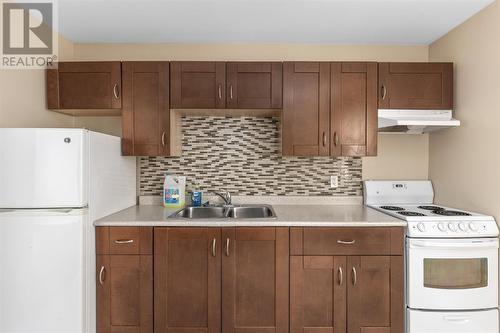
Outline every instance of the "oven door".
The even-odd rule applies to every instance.
[[[407,244],[407,300],[409,308],[432,310],[463,310],[486,309],[498,307],[498,251],[499,243],[498,239],[488,238],[484,239],[408,239]]]

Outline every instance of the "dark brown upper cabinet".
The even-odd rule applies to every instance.
[[[377,115],[377,63],[345,62],[331,63],[331,130],[332,134],[330,147],[332,156],[372,156],[377,154],[377,138],[378,134]]]
[[[453,109],[453,63],[379,63],[379,109]]]
[[[171,62],[171,108],[176,109],[277,109],[282,108],[282,64],[277,62]]]
[[[227,71],[227,90],[226,94],[227,100],[227,108],[232,109],[270,109],[275,108],[280,109],[282,106],[282,62],[229,62],[226,67]]]
[[[170,156],[171,152],[169,97],[169,62],[123,62],[122,66],[123,90],[122,133],[122,154],[138,156]]]
[[[284,62],[283,67],[283,93],[282,134],[282,154],[290,156],[329,156],[330,132],[330,63],[310,62]]]
[[[46,70],[46,77],[47,107],[54,110],[77,109],[88,109],[89,111],[74,112],[75,114],[104,115],[119,113],[119,110],[112,113],[104,111],[90,111],[93,109],[121,109],[122,105],[121,90],[121,62],[59,62],[56,68],[50,68]]]
[[[186,108],[191,109],[201,108],[218,109],[226,107],[226,64],[223,62],[171,62],[171,73],[170,77],[171,85],[171,108],[176,109]]]
[[[377,63],[322,63],[286,62],[284,66],[284,92],[282,142],[282,155],[305,156],[359,156],[376,155],[377,151]]]

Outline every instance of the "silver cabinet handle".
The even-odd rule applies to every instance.
[[[99,284],[102,285],[104,284],[105,275],[105,271],[106,271],[104,266],[101,266],[99,273]]]
[[[357,272],[355,267],[352,267],[352,283],[354,287],[357,283]]]
[[[222,88],[220,83],[218,86],[218,97],[220,101],[222,98]]]
[[[356,243],[356,240],[337,240],[338,245],[339,244],[348,245],[352,245]]]
[[[113,94],[115,98],[115,99],[119,99],[119,89],[118,84],[115,84],[113,87]]]
[[[134,242],[134,240],[132,239],[118,239],[113,242],[116,244],[130,244]]]
[[[339,286],[342,286],[343,282],[343,272],[342,267],[339,267],[338,270],[338,282]]]
[[[216,242],[217,242],[216,238],[213,238],[212,243],[212,250],[211,248],[212,256],[215,257],[216,257]]]
[[[339,137],[336,131],[335,131],[333,136],[334,140],[334,146],[338,146],[339,142]]]
[[[385,99],[387,95],[387,89],[385,85],[382,85],[381,90],[381,96],[382,100],[386,100]]]
[[[161,143],[164,148],[165,146],[165,137],[166,133],[167,132],[163,131],[161,137]]]
[[[323,147],[327,146],[326,145],[326,134],[327,133],[323,132]]]
[[[230,256],[229,247],[230,243],[230,239],[228,238],[226,238],[225,251],[226,256],[228,257]]]
[[[230,98],[232,101],[233,97],[233,87],[234,86],[230,85]]]

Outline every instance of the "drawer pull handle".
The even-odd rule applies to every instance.
[[[348,245],[354,245],[356,242],[356,240],[337,240],[338,245],[339,244]]]
[[[103,285],[104,284],[105,276],[105,271],[106,271],[104,266],[101,266],[99,273],[99,281],[100,285]]]
[[[222,98],[222,87],[220,83],[218,86],[218,99],[221,100]]]
[[[352,283],[354,287],[357,283],[357,272],[355,267],[352,267]]]
[[[113,242],[116,244],[130,244],[134,242],[134,240],[132,239],[118,239]]]
[[[215,238],[213,238],[212,243],[211,253],[213,257],[216,257],[216,251],[217,253],[216,249],[217,249],[216,245],[217,239]]]
[[[339,286],[342,286],[343,282],[343,272],[342,267],[339,267],[338,270],[338,282]]]

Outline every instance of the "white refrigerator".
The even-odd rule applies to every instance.
[[[136,204],[136,158],[121,156],[120,138],[82,129],[12,129],[0,128],[0,333],[95,333],[95,232],[93,225],[95,220]]]

